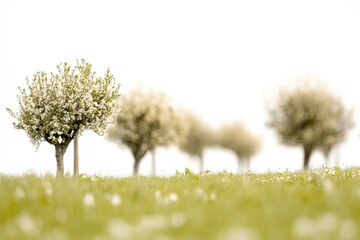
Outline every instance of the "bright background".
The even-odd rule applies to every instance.
[[[330,159],[339,159],[342,166],[360,165],[359,115],[358,84],[360,76],[360,0],[304,0],[300,1],[282,0],[259,0],[245,1],[213,0],[201,1],[193,0],[171,1],[113,1],[107,0],[95,1],[1,0],[0,8],[0,173],[23,173],[30,170],[41,173],[56,171],[54,147],[44,142],[37,152],[23,131],[13,129],[12,120],[4,107],[18,109],[17,100],[18,86],[26,86],[25,77],[30,77],[37,71],[54,71],[57,64],[66,61],[73,65],[77,59],[84,58],[91,63],[96,71],[102,75],[108,66],[122,86],[120,92],[125,93],[135,87],[147,87],[166,92],[176,105],[193,111],[215,128],[225,122],[241,120],[264,141],[262,151],[252,159],[251,169],[256,172],[300,169],[302,165],[302,152],[300,148],[290,148],[280,145],[275,133],[265,125],[267,120],[266,106],[270,105],[279,87],[300,84],[303,78],[319,78],[354,111],[356,127],[349,134],[346,142],[335,150]],[[120,148],[94,133],[86,132],[80,139],[80,172],[125,176],[131,174],[133,161],[130,152],[124,147]],[[174,147],[157,150],[158,170],[161,174],[170,174],[188,167],[194,171],[198,169],[197,161],[192,160]],[[237,164],[235,156],[230,152],[219,149],[208,149],[205,154],[205,168],[214,171],[236,171]],[[65,154],[65,171],[72,172],[72,145]],[[146,156],[140,166],[140,173],[148,174],[150,170],[150,157]],[[323,156],[316,152],[312,157],[312,166],[317,167],[323,165]]]

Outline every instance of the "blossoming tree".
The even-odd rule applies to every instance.
[[[247,130],[245,126],[240,122],[235,122],[223,125],[218,134],[218,142],[220,146],[231,151],[235,153],[238,159],[239,173],[241,169],[241,164],[244,163],[247,171],[249,170],[250,161],[253,156],[260,150],[261,145],[260,140]]]
[[[155,157],[154,152],[156,147],[161,146],[166,146],[173,142],[177,139],[179,132],[179,123],[178,118],[173,109],[168,102],[167,98],[161,93],[136,89],[126,94],[120,99],[119,104],[121,111],[116,117],[115,124],[110,126],[107,130],[107,135],[109,139],[115,142],[120,143],[130,148],[134,158],[134,175],[138,175],[139,166],[140,162],[148,152],[152,152],[152,156],[153,174],[155,174]]]
[[[204,149],[214,144],[214,135],[212,129],[203,121],[195,115],[189,112],[184,112],[182,117],[183,119],[183,123],[185,130],[185,135],[178,141],[178,145],[179,149],[191,156],[199,158],[199,173],[203,172],[204,168]]]
[[[311,155],[315,150],[322,150],[327,156],[332,147],[344,141],[347,133],[353,127],[352,112],[347,109],[342,101],[324,87],[318,86],[305,85],[294,89],[283,89],[279,91],[278,98],[274,106],[269,109],[270,119],[268,125],[276,131],[282,143],[291,146],[301,145],[303,149],[304,154],[303,167],[308,168]]]
[[[38,147],[41,142],[45,141],[55,146],[55,153],[57,165],[57,176],[64,175],[64,155],[70,143],[76,135],[80,134],[86,129],[94,131],[99,134],[102,134],[107,124],[112,121],[113,115],[117,108],[116,99],[120,96],[119,92],[120,84],[117,84],[114,77],[108,69],[103,77],[97,77],[90,64],[83,59],[77,62],[76,67],[71,67],[67,62],[57,65],[57,72],[48,73],[41,71],[34,74],[31,80],[27,79],[27,89],[21,88],[18,96],[19,108],[19,112],[15,112],[8,108],[9,113],[17,120],[14,124],[15,128],[24,130],[27,134],[34,145]]]

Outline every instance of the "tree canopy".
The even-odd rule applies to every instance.
[[[257,153],[260,149],[261,144],[259,139],[249,132],[241,122],[235,122],[226,124],[219,130],[218,135],[218,142],[220,146],[231,151],[235,153],[239,161],[244,161],[248,164],[251,157]]]
[[[279,92],[277,102],[269,111],[270,119],[268,125],[275,130],[280,138],[282,143],[292,146],[299,145],[303,147],[304,153],[304,167],[307,168],[309,163],[310,157],[313,151],[317,149],[325,151],[329,151],[329,145],[334,145],[339,143],[344,140],[347,132],[352,126],[352,112],[346,109],[342,101],[337,97],[326,89],[307,85],[303,87],[299,87],[295,89],[284,89]]]
[[[157,92],[137,89],[124,94],[118,103],[121,111],[116,117],[115,123],[107,129],[107,135],[110,140],[121,143],[129,147],[134,157],[134,174],[138,174],[138,168],[141,160],[149,150],[152,150],[159,146],[166,146],[176,140],[179,130],[178,119],[173,108],[164,94]]]
[[[213,144],[213,131],[208,125],[195,115],[191,113],[187,112],[182,112],[182,124],[184,131],[184,135],[180,139],[178,143],[179,148],[183,151],[191,156],[199,157],[200,161],[200,172],[203,171],[203,153],[205,148]]]
[[[87,129],[102,134],[107,124],[113,120],[113,115],[117,108],[116,99],[120,96],[119,91],[120,85],[115,82],[115,79],[108,68],[103,77],[98,77],[92,69],[91,64],[82,59],[73,68],[66,62],[58,65],[56,73],[40,71],[34,74],[32,79],[27,79],[27,88],[20,88],[20,93],[18,96],[19,112],[15,112],[8,108],[9,113],[16,119],[14,127],[25,131],[34,145],[38,147],[41,142],[45,141],[55,146],[58,168],[57,175],[63,175],[63,157],[69,144],[76,134],[80,134]]]

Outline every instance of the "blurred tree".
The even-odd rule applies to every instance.
[[[134,158],[134,175],[138,175],[139,166],[140,162],[149,150],[152,152],[152,157],[153,175],[156,171],[155,164],[155,148],[159,146],[166,146],[175,141],[178,134],[178,119],[172,107],[168,104],[168,100],[164,94],[153,92],[146,92],[143,90],[133,90],[121,98],[119,104],[121,111],[116,117],[115,124],[110,126],[107,130],[107,135],[110,140],[123,144],[130,148]]]
[[[21,87],[18,99],[20,111],[17,114],[8,108],[8,112],[18,121],[14,124],[15,128],[25,130],[31,141],[37,148],[41,142],[45,141],[55,146],[57,166],[57,175],[60,176],[64,174],[64,169],[63,158],[68,146],[74,137],[87,129],[92,130],[99,134],[102,134],[108,122],[112,121],[114,112],[116,111],[116,99],[120,96],[119,91],[120,85],[115,83],[115,79],[108,69],[103,77],[96,77],[91,65],[83,59],[79,61],[73,69],[68,63],[63,63],[57,66],[57,72],[48,74],[44,72],[38,72],[33,76],[32,80],[27,79],[27,83],[28,91]]]
[[[199,172],[202,172],[204,169],[204,161],[203,154],[205,148],[213,144],[213,133],[209,126],[207,125],[201,120],[196,116],[188,112],[184,112],[182,115],[182,119],[184,134],[180,139],[179,137],[178,145],[180,149],[191,156],[198,157],[199,159]]]
[[[246,165],[246,170],[249,170],[250,158],[260,150],[260,140],[254,136],[246,129],[242,123],[238,122],[233,123],[224,125],[219,131],[218,136],[218,141],[219,145],[234,152],[238,158],[239,170],[240,172],[241,168],[241,164],[243,161]]]
[[[311,155],[314,150],[318,149],[323,151],[325,155],[328,155],[332,147],[344,140],[346,133],[352,126],[352,112],[347,110],[339,99],[322,87],[313,87],[306,85],[307,86],[297,88],[293,90],[284,89],[279,92],[278,99],[275,106],[270,109],[270,120],[268,125],[275,129],[283,143],[290,146],[301,145],[304,152],[304,157],[303,164],[304,168],[308,168]]]

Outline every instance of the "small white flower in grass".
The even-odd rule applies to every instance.
[[[178,200],[178,195],[174,192],[173,192],[169,194],[167,198],[169,201],[170,202],[177,202]]]
[[[17,217],[17,223],[22,232],[28,235],[32,235],[38,233],[39,230],[34,221],[30,215],[26,213],[23,213]]]
[[[211,201],[215,201],[216,199],[216,194],[212,192],[210,194],[210,199]]]
[[[209,198],[212,202],[213,201],[216,199],[216,194],[214,193],[207,194],[202,188],[199,187],[194,190],[194,191],[197,197],[203,201],[209,201]]]
[[[86,193],[83,198],[83,202],[85,206],[89,207],[95,205],[95,201],[94,196],[90,193]]]
[[[160,190],[156,190],[154,194],[154,195],[156,199],[160,199],[161,198],[161,194]]]
[[[203,195],[204,195],[204,190],[201,188],[199,187],[195,189],[196,194],[200,196]]]
[[[15,197],[19,199],[21,199],[25,198],[25,193],[22,188],[18,187],[16,187],[15,192]]]
[[[336,173],[334,168],[327,168],[326,171],[327,174],[330,175],[335,175]]]
[[[111,194],[110,200],[111,204],[116,207],[121,205],[122,201],[121,197],[117,194],[113,194],[112,196]]]
[[[314,222],[310,219],[306,217],[301,217],[297,219],[293,226],[293,231],[294,235],[298,237],[307,238],[312,236],[314,232]]]
[[[47,196],[51,196],[53,193],[53,189],[51,188],[47,188],[45,189],[45,193]]]

